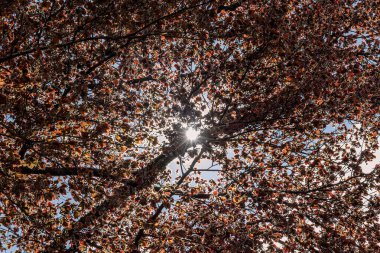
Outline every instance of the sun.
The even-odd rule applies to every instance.
[[[186,132],[186,136],[188,140],[193,141],[194,141],[198,138],[199,134],[199,131],[196,130],[192,128],[189,128]]]

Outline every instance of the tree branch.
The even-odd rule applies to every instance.
[[[19,167],[18,167],[12,170],[20,174],[29,175],[40,175],[61,176],[72,176],[87,175],[91,175],[95,177],[110,177],[112,176],[105,174],[107,173],[103,171],[98,169],[87,167],[47,167],[43,169],[34,169],[25,166]]]
[[[144,230],[149,227],[149,225],[153,223],[158,217],[164,209],[165,205],[166,204],[162,203],[155,212],[147,221],[144,225],[143,228],[140,229],[136,235],[134,242],[135,245],[135,249],[131,252],[135,253],[139,252],[138,248],[141,240],[144,236]],[[189,168],[182,176],[177,183],[174,191],[171,193],[170,197],[176,195],[176,189],[182,184],[185,179],[190,173],[194,171],[195,164],[199,161],[205,150],[204,151],[203,147],[199,154],[195,157],[191,164]]]
[[[112,208],[117,208],[124,205],[128,198],[132,195],[151,186],[156,180],[159,175],[165,170],[167,165],[179,155],[185,153],[189,147],[189,143],[184,143],[180,140],[174,143],[181,143],[173,146],[165,152],[158,156],[143,168],[134,173],[134,180],[130,180],[126,182],[120,187],[115,190],[112,195],[102,202],[100,203],[85,215],[78,220],[76,224],[73,225],[72,229],[65,231],[62,237],[58,238],[51,244],[49,249],[56,248],[62,249],[63,253],[65,251],[66,243],[69,238],[77,237],[82,228],[88,227],[103,216],[106,211]]]

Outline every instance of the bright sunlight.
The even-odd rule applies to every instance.
[[[186,131],[186,135],[187,139],[191,141],[195,141],[197,138],[199,134],[199,131],[196,130],[192,128],[190,128]]]

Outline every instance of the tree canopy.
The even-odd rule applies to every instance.
[[[378,148],[380,96],[379,60],[380,46],[380,2],[376,0],[188,0],[184,1],[110,0],[46,1],[29,0],[4,1],[0,5],[0,250],[35,252],[380,252],[380,166],[364,166],[374,159]],[[188,137],[189,128],[200,136]]]

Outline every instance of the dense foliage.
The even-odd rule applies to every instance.
[[[320,252],[380,252],[380,166],[365,167],[378,149],[380,95],[379,60],[380,2],[376,0],[188,0],[184,1],[110,0],[49,1],[47,0],[2,1],[0,11],[0,250],[10,249],[31,252]],[[189,126],[201,132],[196,140],[191,141],[185,136]]]

